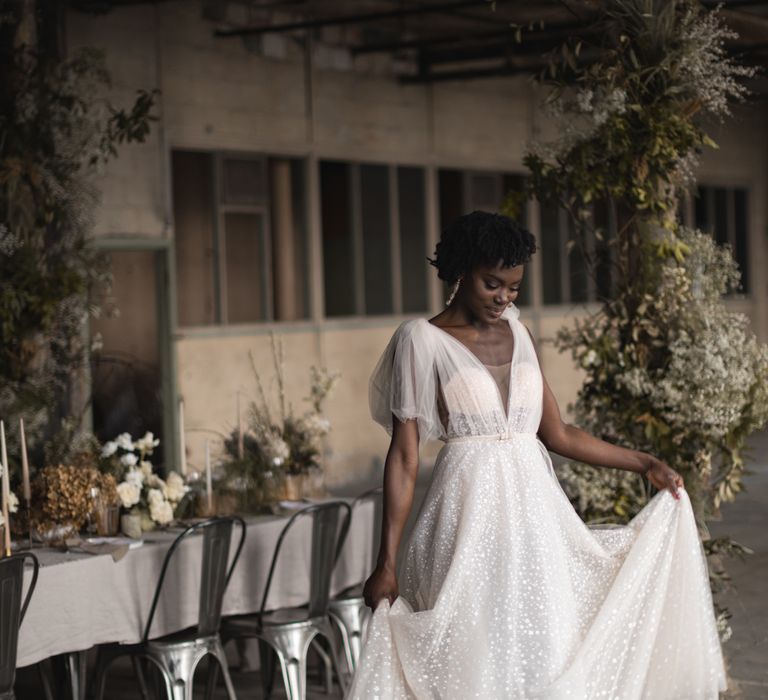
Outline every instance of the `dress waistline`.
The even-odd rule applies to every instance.
[[[537,433],[531,432],[512,432],[493,435],[473,435],[447,438],[446,444],[469,442],[489,442],[512,441],[522,438],[533,439],[537,439]]]

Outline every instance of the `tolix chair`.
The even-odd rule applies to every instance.
[[[374,566],[380,526],[383,488],[377,487],[361,494],[355,498],[352,504],[352,516],[363,503],[373,501],[375,507],[372,550],[372,560],[366,563],[369,569],[362,580],[342,591],[329,602],[329,614],[341,640],[340,649],[345,659],[348,672],[350,676],[354,673],[361,652],[362,642],[371,613],[365,603],[363,589],[365,578]]]
[[[288,700],[304,700],[306,696],[306,663],[310,644],[319,636],[326,639],[331,649],[331,662],[335,667],[340,683],[344,684],[333,642],[333,633],[328,614],[331,579],[335,562],[344,542],[349,527],[351,512],[349,504],[343,501],[332,501],[308,506],[292,515],[281,532],[276,543],[259,613],[255,614],[229,617],[222,622],[222,640],[255,638],[259,640],[261,664],[261,677],[265,698],[271,696],[275,667],[275,656],[279,662]],[[269,610],[268,604],[270,589],[285,537],[295,524],[307,518],[312,518],[310,579],[307,604],[300,607]]]
[[[148,694],[141,661],[150,662],[160,673],[168,700],[192,700],[194,670],[203,657],[210,655],[217,663],[211,665],[211,676],[214,669],[221,668],[229,699],[236,700],[235,692],[229,675],[226,658],[219,633],[223,596],[243,547],[246,531],[245,522],[238,515],[208,519],[190,526],[178,535],[165,556],[141,642],[134,644],[112,644],[99,647],[96,665],[94,687],[96,698],[100,700],[104,697],[107,668],[117,657],[131,655],[143,699],[147,700]],[[203,546],[197,627],[150,640],[150,631],[170,561],[182,542],[198,532],[203,534]],[[233,529],[236,523],[240,528],[240,539],[228,566]]]
[[[0,559],[0,636],[0,700],[15,700],[14,689],[19,630],[36,586],[39,570],[39,562],[31,552],[22,552]],[[31,561],[33,568],[32,578],[27,592],[22,602],[23,579],[26,559]]]

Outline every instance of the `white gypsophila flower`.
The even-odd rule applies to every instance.
[[[143,486],[144,480],[144,474],[139,469],[130,468],[127,472],[124,477],[124,481],[135,484],[140,488]]]
[[[131,453],[127,453],[121,456],[120,461],[124,466],[131,467],[135,466],[138,462],[138,458],[135,454]]]
[[[580,89],[576,95],[576,104],[578,109],[582,112],[587,113],[592,111],[592,107],[593,91],[590,89]]]
[[[141,486],[135,482],[131,481],[124,481],[117,485],[117,492],[123,507],[127,509],[135,505],[139,502],[141,495]]]
[[[8,501],[8,508],[9,512],[14,513],[18,511],[19,502],[18,498],[14,492],[10,491]]]
[[[173,521],[174,516],[171,504],[166,500],[162,498],[162,494],[160,494],[160,500],[150,501],[149,505],[150,517],[153,521],[161,525],[166,525]]]
[[[594,349],[590,349],[585,355],[582,360],[582,367],[588,368],[598,364],[598,356]]]
[[[150,505],[157,504],[166,500],[161,489],[157,488],[150,488],[147,495],[147,500]]]
[[[178,503],[185,495],[189,491],[189,487],[185,483],[182,477],[176,471],[171,471],[166,479],[164,489],[164,494],[169,501],[173,503]]]
[[[115,454],[118,448],[117,442],[113,441],[109,441],[103,445],[101,453],[101,457],[107,458]]]
[[[314,436],[323,436],[328,434],[331,428],[331,424],[329,420],[320,414],[315,413],[308,416],[305,421],[305,424],[309,433]]]
[[[147,431],[144,436],[135,442],[135,449],[137,449],[143,454],[151,454],[154,448],[159,445],[159,439],[155,439],[152,432]]]
[[[279,436],[271,433],[264,435],[264,440],[260,445],[265,455],[274,466],[281,466],[290,456],[290,448],[286,442]]]
[[[131,437],[129,433],[126,432],[119,435],[115,440],[118,447],[126,451],[132,451],[134,448],[134,444]]]

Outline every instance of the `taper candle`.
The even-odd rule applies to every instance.
[[[213,515],[212,475],[211,470],[210,447],[210,441],[206,438],[205,445],[205,471],[208,515]]]
[[[184,409],[184,402],[181,398],[178,403],[179,440],[180,458],[180,471],[182,476],[187,476],[187,471],[186,451],[185,436]]]
[[[30,479],[28,458],[23,417],[20,419],[20,438],[21,446],[22,468],[22,481],[23,497],[27,505],[29,505],[31,498]]]
[[[2,513],[4,521],[4,550],[5,556],[11,556],[10,524],[9,515],[9,500],[10,496],[9,477],[10,477],[8,464],[4,423],[0,419],[0,455],[2,459],[3,470],[2,473]]]

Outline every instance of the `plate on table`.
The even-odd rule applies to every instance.
[[[84,542],[91,545],[117,545],[115,546],[127,545],[131,549],[135,549],[142,546],[144,542],[143,538],[138,540],[127,537],[122,537],[117,536],[113,537],[90,537],[85,539]]]

